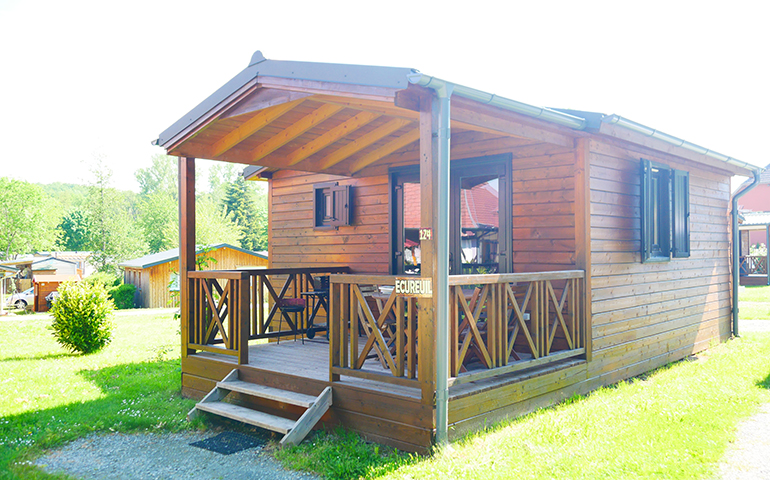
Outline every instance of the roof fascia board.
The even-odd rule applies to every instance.
[[[759,167],[755,167],[748,164],[744,167],[726,162],[707,156],[660,139],[645,135],[621,125],[607,123],[603,123],[597,133],[600,136],[605,136],[625,142],[631,143],[696,162],[714,167],[720,170],[727,171],[735,175],[748,176],[753,176],[753,172],[762,169]]]
[[[222,243],[224,244],[219,244],[202,247],[198,247],[196,250],[196,256],[206,251],[217,250],[221,248],[229,248],[259,258],[266,259],[268,258],[254,251],[247,250],[237,246]],[[179,259],[179,255],[177,252],[177,255],[163,259],[157,261],[139,265],[128,262],[118,265],[119,267],[144,269],[171,262]]]
[[[753,172],[761,172],[762,168],[748,163],[719,153],[646,126],[617,115],[611,115],[604,118],[599,128],[599,133],[648,146],[657,145],[658,149],[665,148],[665,152],[670,152],[676,155],[721,168],[737,175],[753,176]]]

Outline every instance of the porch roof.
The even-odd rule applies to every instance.
[[[407,68],[267,60],[258,50],[246,68],[163,132],[154,143],[165,148],[169,155],[210,159],[260,166],[263,173],[281,169],[320,172],[348,176],[380,175],[390,167],[417,163],[419,156],[419,120],[420,98],[430,94],[429,85],[448,83]],[[452,158],[471,157],[473,148],[482,145],[504,150],[545,143],[571,147],[576,137],[595,134],[613,137],[685,157],[739,174],[748,175],[759,168],[615,115],[536,107],[459,85],[454,85],[451,116]]]

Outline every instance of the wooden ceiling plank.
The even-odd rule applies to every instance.
[[[212,145],[210,158],[215,158],[231,149],[244,140],[269,124],[301,103],[306,99],[302,98],[296,100],[272,107],[268,109],[260,111],[253,117]]]
[[[293,140],[320,123],[334,115],[344,108],[338,105],[325,104],[305,116],[282,131],[259,145],[252,153],[252,161],[256,162]]]
[[[368,133],[352,141],[348,144],[333,152],[320,161],[320,165],[322,169],[326,169],[335,165],[361,150],[411,123],[410,121],[403,119],[393,119]]]
[[[380,117],[380,115],[370,112],[362,111],[344,122],[290,153],[286,156],[287,166],[293,166],[312,155],[358,129]]]
[[[320,102],[341,105],[346,107],[380,114],[394,117],[407,119],[415,121],[419,119],[419,113],[409,110],[397,107],[391,103],[362,99],[355,99],[331,96],[327,95],[315,95],[312,99]]]
[[[366,167],[378,161],[396,151],[414,142],[419,140],[420,134],[419,129],[413,129],[408,132],[367,154],[355,161],[351,167],[351,173],[356,173]]]

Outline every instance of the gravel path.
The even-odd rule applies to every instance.
[[[119,479],[123,480],[168,479],[224,479],[243,480],[250,479],[283,480],[313,479],[318,478],[306,473],[286,470],[259,446],[228,455],[224,455],[189,445],[190,443],[216,436],[217,432],[204,432],[167,434],[124,434],[94,435],[72,442],[64,447],[48,453],[36,460],[35,464],[51,473],[64,473],[86,480],[104,480]]]

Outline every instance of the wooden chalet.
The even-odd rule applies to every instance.
[[[318,419],[323,426],[342,424],[372,440],[419,452],[490,424],[635,375],[689,355],[731,336],[730,180],[733,175],[757,176],[758,168],[614,115],[539,108],[431,77],[412,69],[267,60],[257,51],[246,69],[160,135],[156,143],[180,159],[182,327],[182,382],[184,395],[203,399],[198,408],[287,432],[284,443],[297,442]],[[195,158],[248,164],[247,177],[268,181],[269,190],[269,269],[194,271]],[[314,325],[307,325],[320,291],[328,291],[328,308],[318,309]],[[329,337],[310,328],[326,322]],[[410,212],[419,210],[419,224]],[[328,275],[328,287],[318,279]]]

